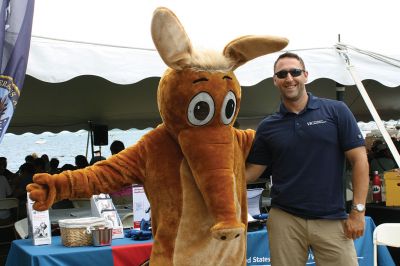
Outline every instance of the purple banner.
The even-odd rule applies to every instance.
[[[0,0],[1,5],[0,14],[0,56],[1,60],[0,79],[0,143],[7,129],[17,104],[22,88],[25,77],[29,53],[34,5],[34,0]]]

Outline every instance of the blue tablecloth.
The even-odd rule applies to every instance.
[[[9,253],[7,257],[6,266],[45,265],[55,265],[59,266],[63,265],[76,266],[88,266],[92,265],[99,266],[103,265],[106,266],[114,265],[114,261],[112,249],[119,246],[125,246],[131,250],[131,256],[135,256],[135,251],[138,251],[138,245],[146,243],[151,243],[153,240],[135,241],[129,238],[119,239],[112,239],[112,246],[94,247],[90,246],[80,247],[66,247],[61,244],[61,238],[58,236],[52,237],[52,245],[34,246],[31,239],[13,241]]]
[[[270,265],[270,257],[269,248],[268,233],[266,229],[248,233],[247,244],[247,265]],[[355,245],[358,258],[359,266],[373,266],[373,232],[376,226],[370,217],[366,217],[366,226],[364,235],[355,241]],[[386,246],[378,246],[378,264],[381,266],[395,266],[392,258]],[[312,254],[310,252],[307,265],[315,265]]]
[[[52,237],[52,244],[43,246],[33,246],[31,239],[13,241],[6,262],[6,266],[43,265],[64,265],[83,266],[94,265],[98,266],[105,265],[114,265],[115,260],[112,249],[118,247],[126,246],[130,256],[135,256],[139,249],[139,245],[145,243],[151,243],[151,240],[145,241],[135,241],[129,238],[121,239],[113,239],[112,246],[98,247],[64,247],[61,243],[60,237]],[[248,233],[247,242],[247,259],[248,265],[270,265],[268,233],[265,229],[257,231]],[[373,221],[370,217],[366,217],[366,227],[364,236],[355,241],[359,264],[361,266],[373,266],[373,232],[375,225]],[[395,265],[386,247],[382,246],[378,246],[378,261],[380,266],[395,266]],[[312,265],[313,261],[312,254],[310,254],[310,259],[308,265]],[[126,261],[126,257],[122,257],[122,261]]]

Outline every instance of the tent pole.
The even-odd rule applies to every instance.
[[[347,195],[347,186],[348,182],[347,177],[347,160],[348,159],[344,158],[344,164],[342,176],[343,178],[343,191],[345,192],[343,196],[344,196],[345,202],[349,201],[348,200]],[[344,102],[344,97],[345,89],[344,85],[341,84],[336,82],[336,100]],[[340,34],[339,36],[339,42],[340,40]]]
[[[385,127],[370,98],[366,90],[361,81],[356,73],[355,68],[350,62],[349,58],[345,52],[340,48],[336,47],[337,50],[344,58],[347,68],[351,75],[360,93],[363,98],[366,105],[378,127],[378,128],[382,135],[392,154],[398,166],[400,166],[400,155]]]
[[[85,157],[88,158],[88,152],[89,142],[91,131],[89,128],[88,133],[86,147]]]
[[[94,147],[93,132],[93,126],[92,121],[88,121],[90,134],[91,145],[91,149],[92,159],[94,156]]]

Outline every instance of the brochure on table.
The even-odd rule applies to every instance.
[[[28,232],[29,238],[32,238],[34,245],[46,245],[51,244],[51,226],[49,216],[49,210],[43,211],[37,211],[33,209],[34,202],[29,198],[29,193],[27,193],[27,208],[28,228]]]
[[[248,213],[252,216],[259,215],[260,213],[260,200],[261,194],[263,190],[262,188],[255,188],[253,189],[247,189],[248,207]]]
[[[124,238],[123,228],[121,220],[111,198],[108,194],[100,194],[98,195],[93,195],[91,198],[91,209],[92,215],[99,217],[105,218],[113,227],[113,231],[112,236],[113,239],[120,238]]]

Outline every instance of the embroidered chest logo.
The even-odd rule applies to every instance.
[[[313,121],[307,122],[307,125],[310,126],[321,124],[323,124],[327,122],[328,121],[322,120],[317,120]]]

